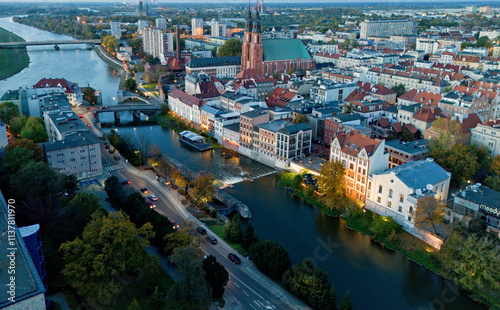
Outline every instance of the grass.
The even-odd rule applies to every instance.
[[[26,49],[24,48],[13,49],[7,48],[9,49],[0,49],[0,80],[7,78],[19,72],[29,65],[29,57]],[[13,42],[26,41],[18,36],[0,27],[0,42]]]
[[[242,245],[238,243],[234,243],[227,240],[224,234],[224,229],[225,225],[212,225],[208,228],[212,231],[220,238],[226,242],[227,244],[237,251],[240,255],[244,257],[248,256],[248,252],[247,251],[243,249]]]
[[[157,84],[153,83],[151,84],[143,84],[142,87],[144,87],[146,90],[152,92],[150,91],[154,91],[157,86]]]

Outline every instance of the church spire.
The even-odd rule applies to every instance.
[[[252,30],[253,25],[251,12],[250,7],[250,0],[249,2],[248,11],[247,15],[245,19],[245,32],[251,32]]]
[[[259,14],[258,10],[256,10],[255,15],[255,22],[253,23],[253,27],[252,32],[255,33],[261,33],[261,25],[260,21]]]

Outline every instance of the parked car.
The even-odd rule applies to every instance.
[[[217,240],[214,236],[210,235],[211,236],[207,236],[206,239],[209,242],[214,245],[217,244]]]
[[[127,185],[131,183],[129,180],[125,180],[121,182],[123,183],[121,184],[123,184]]]
[[[241,261],[238,256],[232,253],[230,253],[229,252],[228,257],[232,262],[236,264],[240,264],[241,262]]]
[[[171,220],[170,222],[171,222],[173,230],[174,229],[179,229],[180,227],[175,221]]]
[[[140,191],[145,194],[149,193],[149,190],[146,188],[141,188]]]
[[[116,155],[114,157],[115,160],[119,160],[120,158],[120,156]]]
[[[203,235],[205,235],[207,233],[206,229],[200,226],[199,225],[196,229],[196,231]]]
[[[108,151],[111,155],[112,153],[113,155],[114,151],[113,149],[109,149]]]
[[[149,195],[148,198],[152,201],[157,201],[158,199],[158,197],[154,195]]]
[[[147,205],[152,209],[156,208],[155,204],[154,203],[150,201],[146,201]]]
[[[81,114],[80,113],[79,118],[83,118],[84,116],[85,115]]]
[[[108,150],[111,148],[110,145],[105,145],[105,149],[109,149]]]

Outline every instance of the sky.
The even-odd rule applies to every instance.
[[[25,2],[48,3],[83,3],[96,2],[119,3],[136,3],[137,1],[126,0],[128,1],[118,0],[18,0],[14,1],[10,0],[0,0],[0,2]],[[158,4],[166,4],[173,3],[171,4],[181,3],[185,4],[190,3],[205,3],[210,2],[211,4],[222,3],[248,3],[248,0],[213,0],[209,1],[205,0],[159,0]],[[284,3],[282,4],[291,3],[345,3],[345,0],[281,0],[264,0],[264,3]],[[388,2],[392,3],[421,2],[416,0],[404,1],[406,0],[385,0],[387,1],[379,0],[350,0],[349,3],[358,2],[371,3],[369,2],[381,3],[383,2],[388,3]],[[486,2],[483,0],[456,0],[452,2],[468,3],[473,2]],[[442,0],[425,0],[426,3],[432,3],[443,2]],[[257,1],[251,0],[252,4]],[[487,1],[494,3],[495,1]],[[452,1],[448,0],[447,3]]]

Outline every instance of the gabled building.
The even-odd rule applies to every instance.
[[[375,97],[376,97],[383,101],[387,102],[391,104],[395,104],[396,102],[396,92],[384,86],[370,83],[366,83],[359,81],[357,84],[359,88]]]
[[[44,78],[37,82],[33,87],[34,89],[49,88],[55,88],[57,87],[62,89],[66,95],[70,103],[74,106],[80,106],[83,102],[82,92],[79,86],[65,79],[46,79]]]
[[[471,130],[471,145],[475,145],[487,148],[487,153],[492,157],[500,155],[500,120],[493,121],[489,121],[483,124],[479,124]]]
[[[346,194],[349,198],[358,200],[364,203],[367,193],[368,175],[381,171],[386,169],[388,161],[389,154],[385,152],[385,140],[380,140],[372,139],[354,132],[347,133],[341,133],[337,135],[331,143],[330,154],[330,160],[341,161],[346,168],[345,177],[346,186],[345,189]]]
[[[423,134],[427,129],[431,127],[433,122],[437,119],[441,117],[445,117],[442,112],[440,108],[429,106],[424,104],[413,116],[410,123]]]
[[[270,107],[276,107],[274,106],[283,107],[281,108],[286,107],[287,104],[294,101],[299,101],[303,99],[303,97],[296,93],[290,91],[286,89],[279,87],[277,87],[268,98],[266,101],[267,106]]]
[[[205,105],[206,101],[195,97],[184,92],[178,89],[173,89],[168,95],[168,101],[169,107],[173,113],[174,112],[176,117],[187,123],[192,125],[196,128],[200,128],[201,122],[201,108]]]
[[[387,169],[391,169],[405,164],[411,161],[416,161],[424,159],[429,156],[428,144],[428,140],[422,140],[424,139],[410,142],[403,142],[398,140],[394,140],[386,141],[385,146],[386,150],[389,154],[389,159]]]

